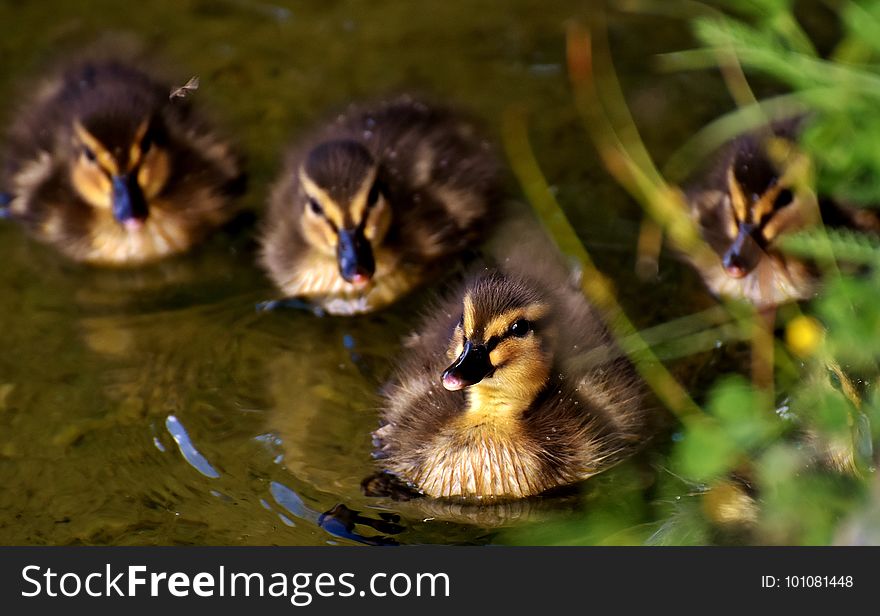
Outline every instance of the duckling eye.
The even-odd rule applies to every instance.
[[[777,196],[774,204],[776,208],[781,208],[786,206],[790,204],[793,200],[793,194],[791,190],[787,189],[783,189]]]
[[[320,216],[324,214],[324,210],[323,209],[317,200],[313,198],[309,198],[308,204],[311,211],[315,214]]]
[[[380,191],[379,187],[378,182],[373,184],[367,198],[367,206],[370,207],[374,206],[377,202],[379,197]]]
[[[83,157],[90,163],[94,163],[96,160],[96,156],[94,152],[90,148],[86,146],[82,146],[81,152]]]
[[[532,323],[525,319],[519,319],[510,326],[508,330],[509,334],[516,337],[523,337],[527,335],[532,329]]]
[[[143,154],[147,154],[150,150],[152,146],[153,142],[151,135],[148,132],[141,141],[140,145],[140,149]]]

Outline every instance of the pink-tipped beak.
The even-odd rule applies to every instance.
[[[756,266],[761,250],[755,239],[756,226],[740,222],[737,235],[733,242],[722,257],[722,264],[726,273],[734,279],[740,279],[746,276]]]
[[[370,276],[361,272],[357,272],[352,275],[351,284],[356,286],[361,287],[365,286],[370,280]]]
[[[725,267],[725,272],[731,277],[736,279],[740,279],[747,275],[747,272],[745,268],[735,265],[730,265]]]
[[[466,385],[464,381],[457,376],[448,372],[443,374],[441,381],[444,388],[450,391],[457,391],[463,389]]]
[[[144,221],[140,219],[136,218],[129,218],[122,223],[124,227],[127,231],[132,232],[140,231],[144,226]]]

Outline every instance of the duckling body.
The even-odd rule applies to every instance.
[[[459,254],[482,235],[493,203],[499,194],[499,165],[488,143],[479,136],[474,126],[449,110],[405,97],[375,105],[351,109],[301,147],[290,152],[271,194],[262,239],[262,265],[286,297],[305,298],[336,314],[363,313],[386,306],[414,288],[444,261]]]
[[[814,265],[779,250],[780,239],[791,233],[824,224],[830,227],[842,227],[875,233],[880,232],[880,221],[874,212],[855,208],[826,198],[815,198],[796,189],[792,171],[799,155],[792,146],[798,134],[800,121],[773,124],[766,129],[738,137],[722,150],[707,173],[693,182],[686,192],[692,215],[704,239],[719,258],[710,262],[692,262],[711,291],[717,296],[747,300],[760,309],[811,298],[819,287],[818,271]]]
[[[442,498],[523,498],[582,480],[609,467],[637,449],[649,430],[642,402],[642,388],[629,362],[619,358],[582,362],[583,354],[601,347],[613,348],[608,334],[578,289],[552,283],[552,279],[525,278],[511,271],[483,270],[442,306],[407,340],[407,356],[400,362],[395,379],[386,387],[381,429],[374,432],[377,456],[386,470],[427,496]]]
[[[51,245],[73,260],[104,266],[138,265],[188,250],[212,230],[230,220],[235,213],[231,200],[244,186],[239,163],[228,144],[217,138],[195,113],[188,99],[169,99],[170,88],[138,68],[118,61],[89,60],[71,63],[46,82],[24,106],[8,132],[0,186],[11,195],[7,213],[37,239]]]

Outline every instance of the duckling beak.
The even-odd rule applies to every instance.
[[[375,272],[375,262],[373,253],[370,243],[365,237],[361,228],[351,229],[341,229],[338,233],[337,258],[341,275],[347,282],[357,285],[365,285]]]
[[[737,279],[742,278],[751,272],[757,265],[761,255],[761,250],[754,236],[756,229],[755,225],[740,222],[737,236],[732,244],[724,254],[722,260],[723,266],[728,275]]]
[[[489,357],[489,351],[485,345],[473,345],[471,341],[466,341],[461,354],[450,367],[445,370],[442,375],[442,384],[447,390],[456,391],[475,384],[479,382],[492,373],[493,369]]]
[[[11,213],[9,209],[9,205],[11,204],[13,198],[11,194],[4,192],[0,192],[0,219],[7,218],[11,217]]]
[[[145,198],[134,173],[131,173],[119,176],[112,176],[112,201],[113,215],[119,223],[128,228],[138,228],[148,216],[148,208]]]

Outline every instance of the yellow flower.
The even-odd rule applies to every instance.
[[[808,357],[814,354],[824,338],[824,328],[818,320],[812,317],[806,316],[797,316],[788,323],[786,327],[785,336],[786,344],[793,353],[798,356],[804,358]]]

